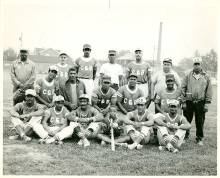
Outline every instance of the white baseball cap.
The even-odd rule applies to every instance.
[[[178,106],[179,105],[179,101],[174,99],[170,99],[172,100],[168,100],[167,103],[170,107],[172,105]]]
[[[64,101],[64,97],[60,95],[56,96],[53,97],[53,102],[60,101]]]
[[[202,58],[200,57],[194,57],[193,60],[194,65],[196,63],[202,63]]]
[[[58,72],[59,71],[57,66],[55,65],[53,65],[49,67],[49,70],[52,71],[53,70]]]
[[[81,94],[79,98],[79,99],[84,98],[89,100],[89,95],[87,94]]]
[[[146,102],[146,101],[145,97],[141,97],[136,100],[136,104],[145,104]]]
[[[27,89],[25,92],[25,96],[30,95],[31,95],[35,97],[36,95],[36,91],[32,89]]]

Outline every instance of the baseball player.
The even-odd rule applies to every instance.
[[[152,126],[154,125],[154,121],[153,114],[149,112],[146,108],[146,101],[145,97],[141,97],[136,100],[137,108],[135,111],[132,111],[127,114],[127,118],[132,121],[133,121],[133,124],[131,125],[126,125],[125,128],[126,132],[130,137],[133,142],[132,144],[128,145],[128,148],[131,150],[136,149],[134,148],[141,149],[143,148],[143,144],[145,144],[149,143],[150,139],[150,136],[153,131]]]
[[[59,72],[58,72],[56,80],[57,78],[59,85],[60,86],[65,84],[65,83],[68,79],[68,73],[69,69],[71,66],[66,62],[68,58],[68,55],[65,53],[60,53],[59,56],[60,62],[56,64],[57,67]]]
[[[36,81],[35,88],[37,95],[37,100],[40,104],[44,104],[45,105],[49,108],[53,107],[53,102],[52,104],[53,98],[53,96],[59,94],[59,85],[57,81],[53,79],[57,78],[56,77],[58,72],[58,68],[54,65],[53,65],[49,67],[48,75],[44,78],[39,79]]]
[[[93,107],[97,109],[104,117],[107,115],[110,110],[110,107],[116,105],[117,98],[116,91],[112,88],[110,87],[111,83],[111,77],[106,75],[105,74],[102,78],[101,86],[94,90],[92,96],[92,103]]]
[[[33,129],[37,135],[41,138],[39,141],[39,143],[43,144],[44,143],[49,144],[54,143],[59,144],[63,144],[62,140],[66,138],[71,137],[72,133],[68,132],[69,131],[64,129],[68,126],[67,119],[67,115],[69,112],[64,106],[64,100],[63,96],[59,95],[58,96],[54,96],[53,101],[55,106],[46,110],[44,113],[44,118],[43,116],[42,124],[39,123],[34,125]]]
[[[181,90],[179,90],[174,87],[175,79],[173,74],[167,74],[166,76],[166,80],[167,88],[163,90],[162,90],[158,93],[156,95],[154,102],[155,102],[155,106],[158,111],[163,114],[167,113],[169,111],[168,106],[168,104],[171,99],[175,99],[180,101],[181,99],[180,94],[181,96]],[[181,108],[179,108],[178,113],[182,114],[181,113]]]
[[[178,114],[177,111],[179,106],[179,102],[180,101],[172,99],[174,100],[170,100],[168,104],[169,108],[169,112],[164,115],[160,113],[155,114],[154,116],[154,120],[157,125],[158,129],[157,136],[158,136],[159,144],[159,149],[164,151],[165,147],[168,151],[175,153],[177,153],[182,144],[187,130],[191,128],[190,124],[183,115]]]
[[[77,58],[75,62],[77,70],[78,78],[79,79],[84,83],[86,87],[86,91],[89,96],[91,102],[91,97],[94,87],[94,81],[96,76],[97,66],[96,61],[94,58],[90,57],[91,50],[91,46],[89,44],[85,44],[84,46],[83,44],[83,51],[84,55],[81,57]]]
[[[85,147],[90,146],[90,142],[89,142],[88,138],[95,138],[100,129],[102,129],[102,128],[105,124],[100,121],[103,121],[103,117],[98,111],[98,110],[93,107],[89,105],[89,96],[86,94],[82,94],[79,98],[79,107],[75,110],[70,113],[67,117],[70,122],[70,126],[68,126],[68,129],[73,132],[74,131],[76,132],[80,139],[78,143],[78,145],[84,146]]]
[[[44,111],[44,107],[41,105],[36,103],[36,102],[35,98],[36,94],[35,90],[29,89],[28,88],[25,92],[25,101],[16,104],[9,112],[11,116],[11,122],[12,122],[17,134],[9,137],[9,139],[18,139],[19,137],[26,142],[27,142],[31,141],[31,137],[32,129],[34,125],[41,122],[42,116]]]
[[[137,85],[143,92],[144,93],[144,97],[148,98],[147,101],[146,105],[148,109],[149,104],[150,106],[151,98],[151,70],[150,65],[142,60],[143,53],[141,49],[136,49],[135,51],[135,55],[136,61],[134,61],[128,64],[126,74],[127,78],[131,72],[132,74],[132,72],[137,74]]]

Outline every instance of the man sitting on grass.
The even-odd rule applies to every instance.
[[[103,121],[104,120],[103,116],[98,111],[98,110],[93,107],[89,105],[89,96],[86,94],[82,94],[79,98],[79,107],[75,110],[70,113],[67,117],[70,122],[70,126],[67,127],[68,130],[73,133],[75,131],[79,137],[80,139],[78,143],[78,145],[82,146],[83,145],[85,147],[90,146],[90,141],[89,143],[88,138],[95,138],[100,129],[102,129],[102,128],[105,124],[100,121]]]
[[[35,90],[29,89],[28,88],[25,92],[25,101],[18,103],[10,110],[11,118],[11,122],[12,122],[16,132],[16,135],[10,136],[9,139],[18,139],[19,137],[26,142],[27,142],[31,141],[31,137],[28,137],[33,133],[33,129],[34,125],[41,122],[42,117],[44,110],[43,106],[39,104],[37,104],[35,98],[36,94]]]
[[[143,145],[149,143],[150,139],[150,136],[153,131],[152,127],[154,124],[153,114],[149,112],[146,108],[146,100],[144,97],[140,97],[140,98],[136,100],[137,108],[135,111],[130,112],[127,114],[127,118],[132,121],[133,121],[133,125],[129,125],[125,126],[126,133],[128,134],[133,142],[133,144],[128,145],[128,148],[131,150],[136,149],[134,148],[141,149],[142,149]]]
[[[177,112],[179,105],[179,101],[177,100],[170,100],[168,104],[169,109],[169,113],[164,114],[159,113],[154,116],[155,118],[155,124],[156,122],[158,128],[157,135],[159,142],[159,149],[164,151],[165,147],[168,151],[175,153],[176,153],[180,150],[178,150],[182,144],[186,133],[186,130],[190,129],[191,127],[190,123],[187,121],[185,117],[177,113]]]
[[[63,96],[59,95],[58,96],[54,96],[54,97],[53,101],[55,106],[45,111],[44,116],[42,122],[42,124],[36,124],[33,128],[34,130],[40,137],[39,143],[43,143],[50,144],[55,142],[57,144],[63,144],[62,140],[65,138],[69,137],[73,134],[65,130],[68,124],[67,123],[67,117],[66,117],[69,112],[64,106],[64,100]]]

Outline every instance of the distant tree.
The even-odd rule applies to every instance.
[[[131,52],[128,50],[120,50],[117,55],[118,58],[125,55],[126,54]]]
[[[16,60],[17,56],[17,54],[13,48],[9,48],[3,51],[3,60],[13,61]]]
[[[186,70],[184,71],[191,69],[193,65],[193,61],[192,58],[184,58],[179,62],[178,67],[182,70]]]
[[[209,53],[208,53],[204,56],[202,56],[202,59],[203,63],[202,61],[202,66],[204,69],[204,70],[208,71],[217,72],[217,64],[218,58],[217,54],[214,49],[211,49]]]

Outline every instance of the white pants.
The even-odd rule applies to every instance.
[[[89,96],[90,98],[90,104],[91,102],[91,98],[94,87],[94,80],[92,79],[80,79],[80,81],[81,81],[85,84],[86,92]]]
[[[139,137],[141,134],[145,136],[144,137],[143,139],[145,144],[147,144],[150,140],[150,136],[152,132],[153,134],[153,130],[152,127],[142,126],[140,128],[136,128],[132,125],[126,125],[125,128],[127,135],[130,131],[134,131],[134,135],[136,135],[133,137]]]
[[[148,83],[143,83],[145,84],[137,84],[137,86],[143,93],[145,98],[148,97]]]
[[[71,122],[69,126],[66,127],[59,132],[55,135],[59,140],[63,140],[63,139],[71,137],[74,131],[74,129],[77,125],[78,127],[78,125],[72,122]],[[33,128],[33,129],[35,132],[39,137],[44,139],[44,138],[48,137],[48,132],[44,129],[42,124],[35,124]],[[60,128],[56,126],[54,127],[50,127],[51,132],[52,131],[57,129]]]
[[[170,134],[169,133],[167,128],[163,126],[158,126],[157,137],[158,137],[159,145],[164,145],[165,147],[165,143],[163,137],[165,134],[169,136],[167,138],[169,142],[172,140],[175,135],[178,136],[179,139],[177,143],[177,147],[180,147],[182,144],[185,136],[186,130],[180,129],[177,130],[174,135]]]
[[[11,122],[12,122],[14,127],[18,126],[18,125],[22,127],[24,129],[28,126],[33,128],[35,126],[33,125],[39,124],[41,123],[42,117],[43,116],[34,116],[28,121],[30,122],[25,122],[27,123],[23,122],[20,118],[15,117],[11,117]]]

